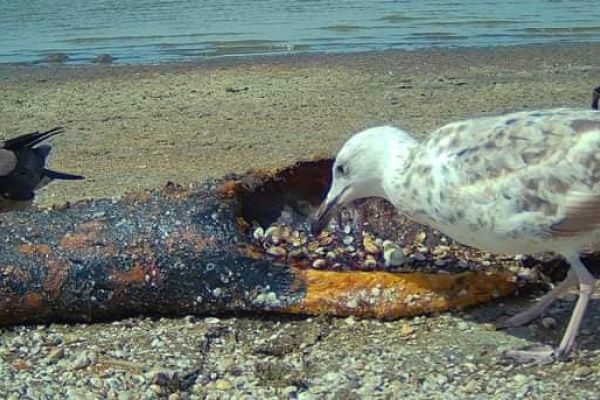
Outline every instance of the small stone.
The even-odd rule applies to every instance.
[[[226,391],[230,390],[233,386],[231,382],[229,380],[225,379],[219,379],[215,381],[215,388],[221,391]]]
[[[109,54],[103,54],[96,56],[93,60],[94,63],[103,64],[109,64],[113,62],[114,61],[114,57]]]
[[[90,377],[89,383],[95,388],[101,388],[103,385],[104,384],[103,379],[92,377],[91,379]]]
[[[352,236],[345,236],[343,239],[343,244],[347,246],[351,245],[354,241],[354,237]]]
[[[353,309],[357,307],[358,307],[358,303],[356,299],[351,299],[346,303],[346,307],[351,308],[349,309]]]
[[[320,259],[315,259],[312,264],[312,267],[316,269],[321,269],[326,267],[327,263],[327,261],[319,258]]]
[[[167,385],[171,383],[175,383],[179,381],[178,372],[174,370],[164,369],[154,369],[145,374],[145,377],[151,382],[158,385],[163,386]]]
[[[484,323],[480,326],[485,330],[490,331],[496,331],[497,329],[496,325],[495,325],[492,323]]]
[[[513,380],[519,385],[523,385],[528,384],[530,380],[526,375],[521,374],[517,374],[513,376]]]
[[[457,324],[457,328],[462,331],[465,331],[470,329],[470,325],[467,322],[461,321]]]
[[[401,324],[400,334],[403,336],[408,336],[414,333],[415,332],[415,328],[412,327],[409,323],[405,322],[403,322],[402,326]]]
[[[168,396],[168,400],[180,400],[180,395],[177,393],[173,393]]]
[[[162,390],[161,386],[157,384],[151,384],[149,387],[149,389],[153,392],[157,394],[161,394]]]
[[[288,397],[292,397],[296,396],[297,390],[298,390],[297,387],[292,385],[293,386],[288,386],[282,389],[282,393],[283,395]]]
[[[475,380],[471,380],[467,382],[463,389],[466,393],[474,393],[480,390],[479,389],[477,382]]]
[[[575,377],[582,378],[592,374],[593,370],[588,366],[581,366],[577,368],[576,368],[573,373]]]
[[[544,328],[548,329],[556,327],[557,323],[556,319],[552,317],[545,317],[541,319],[541,324]]]
[[[48,357],[49,360],[54,362],[59,360],[63,358],[64,356],[64,348],[62,347],[55,347],[49,352]]]
[[[81,353],[73,362],[70,367],[75,370],[82,369],[90,365],[91,364],[91,360],[89,356],[85,353]]]

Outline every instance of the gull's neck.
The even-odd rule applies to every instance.
[[[412,166],[415,155],[421,146],[420,144],[413,136],[406,132],[402,132],[389,141],[388,139],[387,148],[387,155],[385,164],[389,166],[382,171],[383,181],[382,185],[385,193],[385,198],[401,211],[406,211],[402,205],[406,202],[401,200],[405,197],[398,193],[403,193],[404,185]]]

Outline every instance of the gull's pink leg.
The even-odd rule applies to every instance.
[[[577,284],[577,275],[571,267],[565,279],[539,300],[534,305],[504,321],[497,324],[497,327],[501,329],[520,326],[529,322],[537,317],[558,297],[562,295],[572,287]]]
[[[574,309],[570,320],[568,326],[559,346],[556,350],[548,346],[543,346],[536,350],[518,350],[505,352],[505,356],[514,361],[522,363],[526,362],[549,363],[558,358],[566,357],[573,348],[578,331],[594,288],[595,279],[581,262],[578,253],[573,254],[566,254],[565,257],[573,270],[579,282],[579,297]]]
[[[595,286],[595,280],[580,260],[579,255],[575,254],[574,256],[565,257],[577,275],[579,282],[579,297],[564,335],[558,348],[558,356],[563,357],[569,354],[572,349],[587,307]]]

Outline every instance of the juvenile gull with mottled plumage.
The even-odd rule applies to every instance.
[[[554,299],[575,285],[579,285],[579,297],[563,339],[557,349],[546,348],[536,351],[514,351],[510,355],[520,361],[546,361],[567,355],[573,347],[578,330],[594,287],[594,279],[580,260],[579,254],[586,247],[600,243],[600,113],[594,110],[552,109],[541,111],[527,111],[455,122],[436,130],[426,141],[419,143],[409,133],[391,126],[376,127],[356,134],[341,149],[334,162],[332,186],[317,214],[315,229],[321,229],[337,208],[355,199],[373,196],[385,198],[399,210],[418,222],[429,225],[464,244],[495,253],[524,254],[554,252],[563,256],[571,267],[566,279],[540,300],[536,305],[506,321],[505,326],[516,326],[527,323],[541,314]]]

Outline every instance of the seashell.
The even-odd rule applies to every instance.
[[[323,247],[318,247],[315,251],[315,253],[322,255],[326,254],[328,250],[327,248]]]
[[[373,268],[377,266],[377,262],[375,258],[373,256],[369,255],[367,255],[364,260],[363,262],[363,266],[367,268]]]
[[[421,262],[426,260],[426,256],[422,253],[420,252],[416,252],[412,254],[411,257],[412,258],[417,261]]]
[[[447,265],[447,261],[445,260],[439,259],[434,262],[434,264],[435,266],[441,268],[445,267]]]
[[[280,229],[280,236],[283,240],[288,241],[292,236],[292,230],[290,227],[286,226],[282,226]]]
[[[386,240],[383,245],[383,252],[384,262],[386,267],[395,267],[404,265],[406,261],[406,258],[401,248],[392,242]]]
[[[304,251],[303,253],[302,249],[294,249],[288,253],[288,257],[293,258],[300,258],[304,256]]]
[[[415,240],[415,242],[419,244],[423,243],[426,239],[427,236],[425,232],[420,232],[416,235]]]
[[[363,246],[366,253],[376,254],[380,252],[381,251],[380,247],[376,244],[375,240],[369,235],[370,236],[365,236],[363,239]]]
[[[317,269],[321,269],[327,266],[327,261],[323,259],[319,258],[317,259],[315,259],[312,264],[312,267]]]
[[[356,251],[356,248],[354,246],[350,245],[348,246],[346,246],[345,249],[346,252],[352,253]]]
[[[254,239],[259,241],[264,239],[265,233],[263,228],[259,226],[253,232],[253,237]]]
[[[332,250],[338,255],[342,255],[346,253],[346,249],[342,247],[336,247]]]
[[[343,232],[348,235],[349,234],[352,232],[352,228],[351,225],[345,225],[343,228]]]
[[[319,239],[326,238],[324,237],[329,237],[331,235],[329,231],[325,230],[322,230],[317,237]]]
[[[319,239],[319,243],[323,246],[327,246],[331,244],[333,241],[333,237],[329,236],[327,236]]]
[[[336,252],[332,251],[329,251],[326,253],[326,257],[330,259],[334,259],[338,257],[337,256]]]
[[[342,241],[344,245],[349,245],[353,243],[354,241],[354,237],[352,236],[345,236]]]
[[[265,239],[277,245],[280,241],[280,235],[281,231],[280,226],[276,225],[271,225],[273,226],[268,227],[264,233]]]
[[[287,255],[287,251],[284,247],[278,246],[273,246],[266,249],[267,253],[278,257],[284,257]]]
[[[309,251],[313,252],[317,251],[315,250],[320,247],[320,243],[317,241],[310,241],[312,242],[308,243],[307,247]]]

